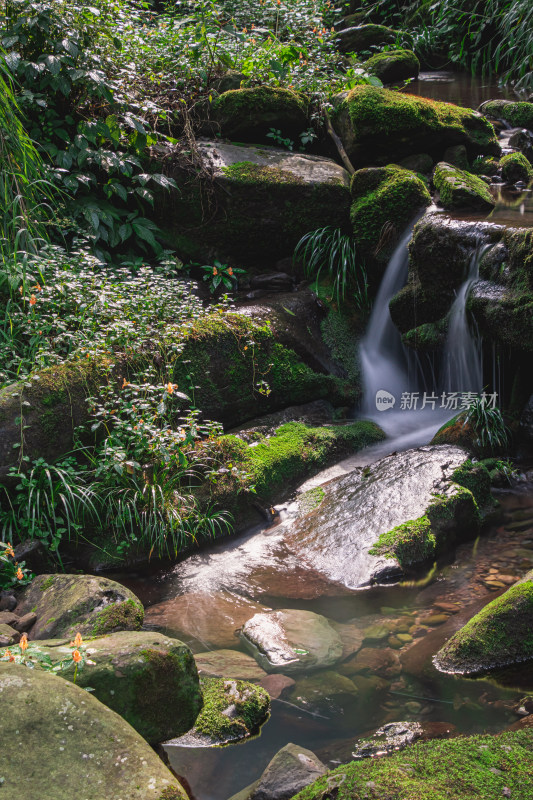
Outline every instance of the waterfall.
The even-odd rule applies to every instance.
[[[363,386],[362,414],[378,423],[393,440],[388,442],[388,450],[401,450],[427,443],[444,423],[458,412],[459,406],[447,406],[442,398],[451,392],[481,392],[483,385],[480,341],[477,332],[473,334],[470,328],[466,306],[470,289],[479,276],[479,261],[488,246],[478,244],[469,265],[468,276],[460,288],[449,315],[448,333],[440,379],[432,372],[425,381],[416,353],[403,345],[400,334],[390,316],[389,301],[406,283],[408,267],[408,246],[416,219],[404,233],[389,262],[374,304],[366,333],[360,345],[360,358]]]

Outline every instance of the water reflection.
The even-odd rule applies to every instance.
[[[517,99],[510,88],[503,88],[493,79],[474,76],[468,73],[460,73],[448,71],[436,71],[434,72],[421,72],[418,79],[409,84],[404,91],[410,94],[418,95],[433,100],[447,102],[466,107],[477,109],[481,103],[489,99]]]

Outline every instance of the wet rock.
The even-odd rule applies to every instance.
[[[365,63],[365,70],[371,74],[376,76],[385,84],[400,83],[411,78],[417,78],[420,70],[420,63],[413,51],[401,49],[403,50],[391,50],[378,53],[370,57]]]
[[[223,93],[211,102],[210,113],[211,119],[222,136],[236,141],[269,144],[272,140],[266,137],[272,127],[281,131],[284,137],[295,138],[310,126],[307,115],[308,102],[302,95],[287,89],[264,86],[250,88],[234,89]]]
[[[498,119],[503,119],[514,126],[533,130],[533,103],[522,101],[494,100],[489,100],[481,104],[479,108],[479,112],[491,118]]]
[[[443,206],[448,209],[470,209],[490,212],[495,205],[495,201],[485,182],[478,177],[445,162],[440,162],[436,165],[433,175],[434,184],[439,193],[440,201]]]
[[[11,611],[0,611],[0,624],[12,625],[18,621],[19,617]]]
[[[397,31],[385,26],[374,24],[365,24],[352,27],[345,28],[338,33],[336,37],[337,46],[342,53],[359,53],[368,49],[373,46],[395,43]]]
[[[284,694],[296,684],[293,678],[280,674],[270,674],[261,679],[259,683],[269,694],[272,700],[280,698]]]
[[[31,639],[46,639],[64,637],[72,637],[78,632],[85,636],[95,636],[122,630],[138,630],[142,625],[144,613],[142,605],[136,596],[122,585],[103,577],[84,575],[57,574],[37,576],[22,592],[16,612],[20,617],[33,611],[37,616],[37,621],[31,631]]]
[[[238,629],[256,613],[267,609],[238,595],[219,592],[211,594],[195,592],[185,594],[162,602],[148,608],[145,613],[144,626],[161,630],[167,634],[185,638],[186,641],[195,640],[202,643],[206,647],[229,649],[238,645]]]
[[[297,421],[313,426],[324,425],[332,422],[334,409],[327,400],[319,400],[297,406],[290,406],[280,411],[253,419],[239,427],[228,431],[229,434],[234,434],[248,442],[257,441],[258,437],[272,435],[278,427],[288,422]]]
[[[406,721],[388,723],[377,730],[371,737],[358,740],[352,757],[357,760],[392,754],[394,752],[403,749],[416,741],[438,738],[445,738],[456,733],[456,728],[453,724],[445,723],[423,723]]]
[[[94,800],[108,800],[112,798],[127,798],[131,800],[185,800],[186,794],[176,779],[150,747],[126,721],[81,688],[41,670],[31,670],[21,665],[0,663],[0,694],[2,704],[11,711],[2,718],[3,738],[10,743],[10,748],[2,748],[0,755],[0,775],[3,779],[1,790],[6,797],[43,798],[50,796],[50,782],[53,775],[53,795],[56,800],[69,800],[81,794]],[[16,749],[17,757],[13,757],[12,749]]]
[[[268,717],[270,710],[270,699],[266,690],[245,681],[221,678],[205,677],[201,681],[204,704],[193,728],[185,735],[172,740],[169,744],[189,748],[205,748],[242,740],[257,732]]]
[[[442,671],[464,674],[475,674],[533,659],[533,641],[531,635],[531,625],[533,617],[533,570],[503,594],[488,604],[463,627],[453,635],[439,651],[434,660],[435,665]]]
[[[419,624],[431,627],[437,626],[442,624],[446,622],[450,618],[445,614],[430,614],[425,616],[421,616],[418,620]]]
[[[35,612],[30,612],[20,617],[19,617],[12,623],[14,628],[21,633],[29,631],[35,623],[37,619],[37,616]]]
[[[416,173],[429,174],[433,169],[434,163],[432,157],[425,153],[410,155],[399,162],[399,166],[401,166]]]
[[[21,635],[16,629],[5,623],[0,623],[0,646],[5,647],[18,643],[20,639]]]
[[[355,657],[346,662],[343,666],[343,673],[351,676],[360,674],[370,676],[375,675],[382,678],[390,679],[400,674],[402,670],[398,654],[393,650],[389,648],[363,648]]]
[[[339,634],[325,617],[306,611],[289,609],[254,615],[242,628],[242,641],[253,654],[260,666],[268,672],[281,671],[289,674],[323,668],[334,664],[342,658],[343,645]]]
[[[300,791],[326,772],[326,767],[313,752],[294,744],[289,743],[276,754],[269,763],[259,779],[246,789],[234,796],[231,800],[289,800]]]
[[[163,170],[176,180],[179,190],[157,200],[155,212],[160,220],[165,220],[165,237],[182,253],[184,246],[197,258],[232,257],[240,262],[260,266],[271,271],[273,262],[292,255],[298,240],[311,230],[328,225],[338,227],[346,224],[349,212],[349,176],[347,171],[330,159],[318,156],[295,153],[271,147],[250,145],[245,147],[217,141],[200,141],[197,145],[202,162],[202,171],[192,181],[190,174],[176,160],[178,153],[171,147],[162,150],[157,156]],[[207,215],[202,203],[202,172],[215,199]],[[298,133],[309,126],[305,123],[299,127]],[[267,125],[261,132],[269,132]]]
[[[344,713],[346,706],[354,704],[360,692],[354,682],[348,677],[332,670],[325,670],[303,677],[297,678],[296,683],[290,695],[290,701],[294,704],[303,708],[313,713],[324,714],[328,716]]]
[[[365,632],[360,628],[358,624],[350,623],[337,623],[330,620],[330,624],[337,632],[341,638],[342,646],[342,651],[341,660],[345,660],[355,654],[360,649],[363,642],[366,637]]]
[[[274,273],[266,273],[259,275],[253,276],[250,281],[250,284],[253,289],[263,289],[267,291],[287,291],[293,289],[295,286],[296,281],[295,277],[283,272],[276,272]]]
[[[16,608],[17,604],[17,600],[12,592],[3,590],[5,591],[0,592],[0,611],[12,611]]]
[[[460,169],[460,170],[469,171],[469,165],[466,147],[463,145],[457,145],[447,148],[444,152],[442,160],[443,161]]]
[[[533,168],[527,158],[521,153],[508,153],[501,159],[502,177],[505,181],[512,183],[522,182],[526,185],[533,177]]]
[[[435,160],[439,159],[446,147],[459,144],[465,145],[470,159],[480,155],[500,155],[500,148],[492,127],[488,121],[472,110],[366,85],[354,87],[348,94],[335,97],[336,107],[333,116],[335,129],[342,140],[346,150],[355,168],[370,163],[379,165],[393,163],[415,153],[426,152]]]
[[[265,671],[261,668],[253,658],[239,651],[226,649],[222,649],[201,653],[196,653],[194,657],[200,675],[233,678],[251,681],[261,681],[266,675]]]

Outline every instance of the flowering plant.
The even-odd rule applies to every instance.
[[[205,272],[203,279],[205,281],[210,281],[209,287],[212,294],[221,286],[230,290],[236,288],[237,284],[237,280],[235,275],[245,273],[244,269],[233,267],[215,260],[213,266],[209,265],[205,265],[200,268]]]
[[[54,673],[63,672],[74,666],[73,684],[76,683],[78,672],[87,664],[92,665],[96,662],[87,659],[86,646],[79,631],[69,646],[72,652],[65,658],[58,662],[53,662],[49,655],[42,652],[37,644],[28,640],[27,634],[23,633],[18,644],[11,646],[0,651],[0,662],[5,662],[22,664],[32,669],[38,667],[46,671]]]
[[[32,573],[25,569],[25,562],[18,563],[15,559],[15,554],[10,542],[6,543],[0,540],[0,590],[7,589],[17,586],[27,585],[34,577]]]

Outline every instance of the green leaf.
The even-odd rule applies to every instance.
[[[56,56],[51,55],[47,55],[44,59],[45,63],[52,75],[56,76],[60,74],[61,68],[61,63],[60,59]]]

